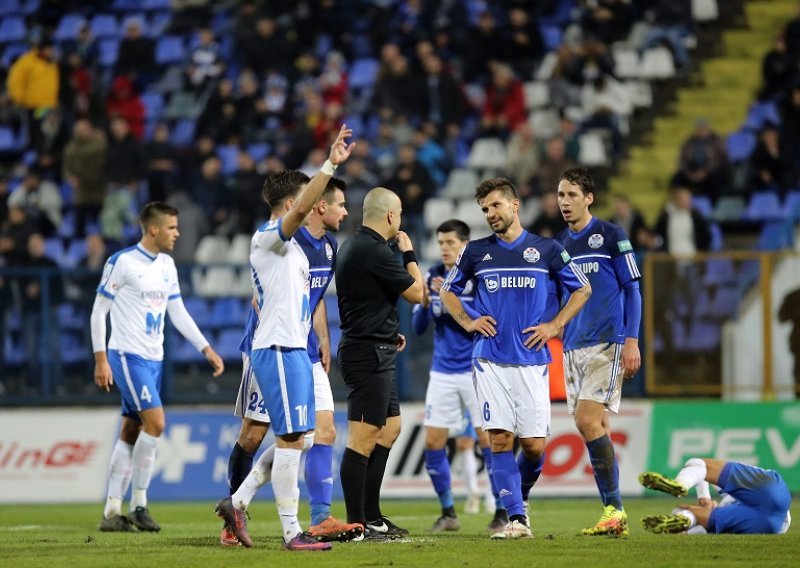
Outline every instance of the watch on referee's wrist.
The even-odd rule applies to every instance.
[[[404,266],[410,263],[418,263],[414,250],[410,250],[402,253],[403,263]]]

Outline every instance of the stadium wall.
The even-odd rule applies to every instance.
[[[690,456],[710,456],[746,462],[780,471],[794,493],[800,491],[800,405],[789,403],[671,403],[626,402],[614,422],[613,436],[620,462],[621,489],[628,497],[644,494],[636,479],[640,472],[651,468],[673,475]],[[119,415],[116,409],[63,409],[31,410],[9,410],[0,415],[0,503],[102,502],[105,497],[106,466],[119,428]],[[150,495],[155,500],[215,500],[226,493],[227,458],[238,434],[239,422],[226,407],[168,409],[168,425],[162,439]],[[543,475],[534,492],[541,496],[595,496],[596,488],[583,443],[563,405],[553,405],[552,429]],[[402,406],[403,430],[391,454],[384,488],[384,497],[436,498],[424,467],[424,406],[418,403]],[[335,449],[334,475],[338,477],[339,463],[346,441],[346,414],[343,407],[337,414],[338,439]],[[341,486],[335,483],[335,498],[341,498]],[[455,482],[456,493],[463,493],[463,485]],[[261,498],[272,497],[268,487]]]

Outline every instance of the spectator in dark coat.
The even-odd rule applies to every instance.
[[[131,181],[144,179],[147,171],[144,149],[139,141],[134,138],[125,119],[121,118],[114,118],[111,123],[111,136],[109,141],[106,165],[106,177],[108,182],[112,184],[126,184]]]
[[[123,38],[120,43],[115,71],[116,75],[126,75],[137,80],[149,81],[155,69],[155,46],[153,41],[142,34],[141,22],[137,20],[128,20]]]
[[[750,189],[754,191],[767,190],[776,190],[783,194],[788,190],[797,186],[798,180],[798,168],[786,146],[781,139],[778,127],[773,125],[767,125],[762,131],[758,142],[750,160],[751,170],[753,178],[750,184]]]

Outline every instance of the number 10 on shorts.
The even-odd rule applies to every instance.
[[[295,408],[298,418],[298,422],[300,426],[306,426],[308,423],[308,405],[296,405]]]

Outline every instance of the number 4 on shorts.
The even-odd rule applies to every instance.
[[[147,386],[148,385],[143,385],[141,391],[140,395],[140,399],[149,403],[152,401],[152,396]]]

